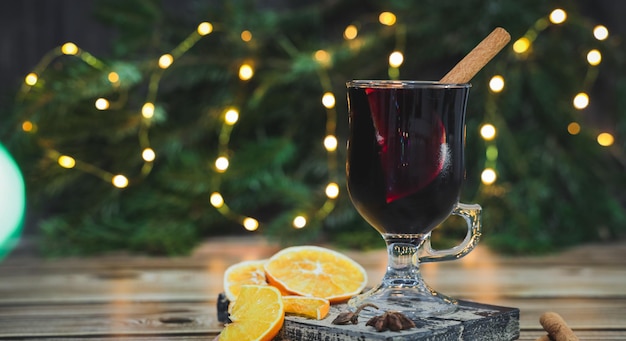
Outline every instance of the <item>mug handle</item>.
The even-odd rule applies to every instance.
[[[481,213],[482,209],[480,205],[476,204],[468,204],[458,203],[451,214],[462,217],[466,222],[468,227],[468,231],[463,241],[458,245],[452,248],[444,250],[433,250],[431,243],[431,232],[426,236],[418,258],[420,262],[431,262],[453,260],[461,258],[474,249],[480,239],[481,233]]]

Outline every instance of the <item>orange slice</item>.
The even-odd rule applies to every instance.
[[[224,273],[224,292],[229,301],[234,302],[238,295],[242,285],[267,285],[264,268],[265,260],[256,260],[252,261],[245,261],[231,265]]]
[[[244,340],[255,341],[270,341],[276,336],[282,327],[284,320],[285,312],[281,294],[278,289],[268,285],[242,285],[237,299],[234,303],[229,317],[232,322],[225,325],[219,336],[219,341],[240,341]]]
[[[332,303],[344,301],[361,292],[367,284],[367,275],[363,267],[348,257],[336,251],[316,246],[295,246],[281,250],[270,258],[265,264],[266,277],[269,283],[292,294],[304,296],[325,298]]]
[[[289,296],[283,296],[283,301],[285,313],[297,315],[320,320],[324,318],[328,315],[330,307],[330,302],[324,298],[314,297],[310,297],[287,295]]]

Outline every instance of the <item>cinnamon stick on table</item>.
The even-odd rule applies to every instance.
[[[496,55],[508,44],[511,39],[510,35],[504,28],[497,27],[485,38],[468,54],[440,80],[440,83],[467,83]]]

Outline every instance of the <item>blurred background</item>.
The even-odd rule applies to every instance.
[[[502,26],[512,34],[512,43],[473,79],[467,116],[466,179],[462,201],[480,203],[484,210],[484,243],[500,252],[514,254],[543,253],[586,242],[617,240],[626,234],[626,153],[626,23],[622,19],[626,3],[621,1],[466,0],[389,1],[335,0],[313,1],[159,1],[155,0],[63,1],[22,0],[0,3],[0,142],[7,152],[0,153],[0,195],[0,257],[21,237],[36,240],[39,251],[50,256],[90,254],[119,250],[152,254],[183,255],[211,236],[259,234],[283,244],[329,242],[341,247],[365,249],[384,246],[381,238],[353,209],[345,188],[344,166],[347,120],[344,82],[353,78],[438,80],[496,26]],[[453,219],[434,232],[441,246],[455,242],[460,224]]]

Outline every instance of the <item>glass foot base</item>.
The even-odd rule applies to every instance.
[[[429,317],[438,316],[451,313],[457,310],[457,304],[455,300],[426,288],[383,288],[379,287],[371,290],[361,295],[356,296],[349,301],[348,305],[351,310],[355,310],[359,307],[365,304],[374,304],[378,309],[369,306],[361,311],[359,314],[364,320],[383,313],[387,311],[397,311],[414,320]]]

